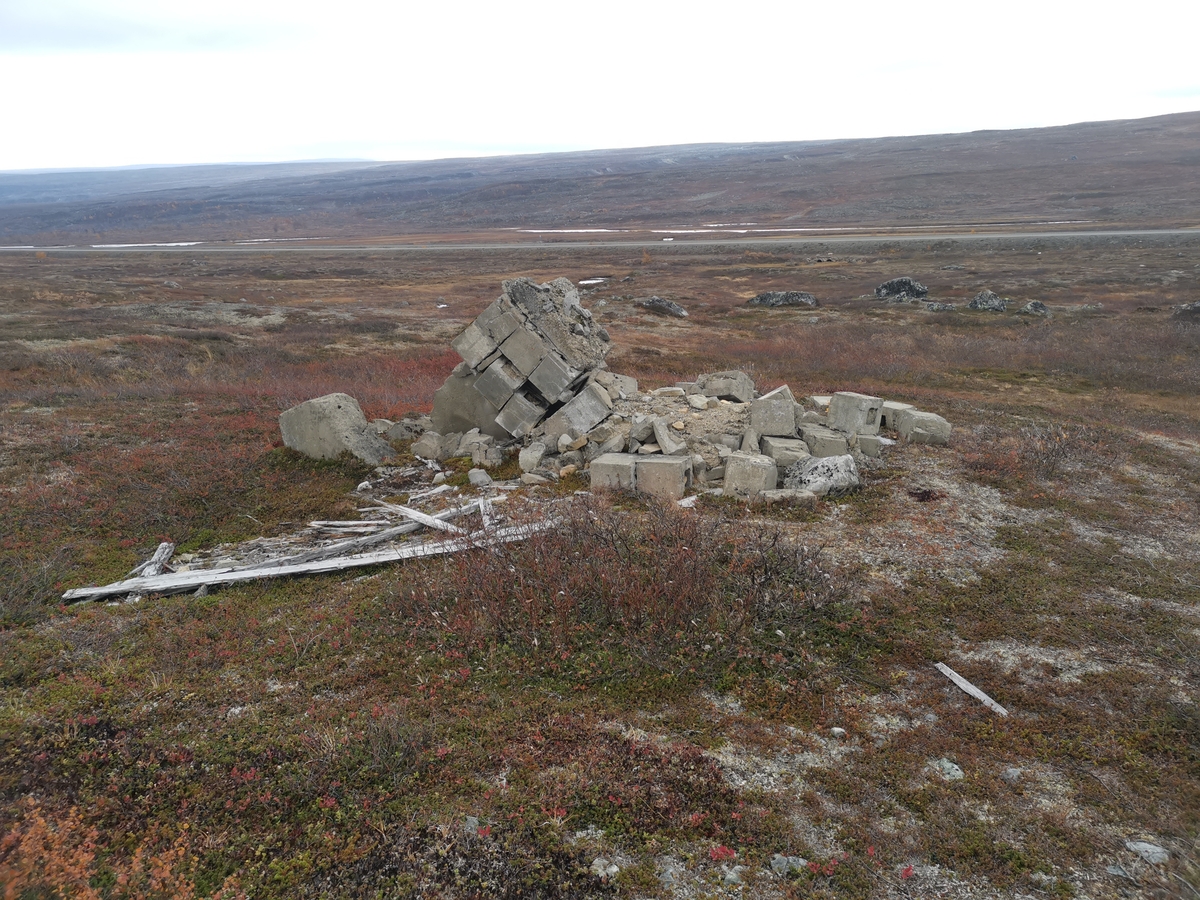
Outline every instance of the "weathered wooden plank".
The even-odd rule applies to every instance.
[[[383,501],[375,501],[380,507],[387,509],[423,525],[446,531],[453,534],[464,534],[464,530],[435,517],[409,507],[387,503]]]
[[[936,663],[934,666],[962,690],[1002,716],[1008,716],[1008,710],[948,666],[942,663]]]
[[[243,568],[226,568],[189,571],[151,577],[140,577],[102,586],[73,589],[63,595],[64,600],[72,601],[95,600],[134,593],[176,593],[190,591],[202,586],[234,583],[281,576],[318,574],[409,559],[448,554],[474,548],[522,540],[557,526],[562,520],[557,518],[541,524],[512,526],[490,532],[484,539],[477,541],[461,537],[427,544],[410,544],[375,552],[283,565],[267,565]]]
[[[162,542],[156,549],[153,555],[143,563],[131,570],[127,578],[135,577],[141,575],[159,575],[172,556],[176,547],[175,543],[167,542]]]

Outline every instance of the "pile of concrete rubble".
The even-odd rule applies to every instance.
[[[503,282],[503,293],[452,342],[463,359],[436,393],[432,415],[416,421],[368,423],[359,409],[351,427],[339,420],[340,446],[379,466],[380,453],[363,456],[356,447],[386,445],[381,437],[416,437],[411,446],[413,454],[431,461],[470,456],[477,467],[493,467],[517,452],[524,484],[545,484],[577,472],[588,472],[594,489],[634,490],[666,499],[681,499],[692,489],[716,490],[745,499],[793,501],[854,490],[859,484],[857,461],[876,456],[896,439],[929,444],[947,444],[952,426],[940,415],[853,391],[797,399],[786,384],[761,395],[746,372],[730,371],[703,374],[691,381],[643,393],[634,378],[609,371],[604,360],[611,346],[609,336],[582,306],[576,288],[564,277],[542,286],[523,278]],[[302,442],[288,435],[320,433],[319,406],[336,406],[340,416],[351,397],[331,394],[290,410],[280,419],[287,445],[315,456],[334,456],[337,439]]]

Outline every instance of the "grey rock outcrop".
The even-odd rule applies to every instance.
[[[1050,315],[1050,311],[1046,305],[1040,301],[1036,300],[1031,300],[1018,310],[1023,314],[1047,317]]]
[[[345,393],[334,393],[300,403],[280,415],[280,427],[285,445],[314,459],[333,459],[347,451],[368,465],[380,466],[395,456],[395,452],[388,443],[379,436],[367,421],[357,401]]]
[[[910,277],[904,276],[885,281],[875,289],[875,296],[880,299],[920,299],[926,297],[929,289]]]
[[[954,303],[936,302],[929,302],[924,305],[927,311],[936,312],[953,311],[958,307]]]
[[[1176,307],[1172,314],[1172,318],[1192,322],[1200,322],[1200,300]]]
[[[990,290],[986,289],[979,292],[968,304],[968,308],[972,310],[993,311],[1002,312],[1006,310],[1008,301],[1002,298]]]
[[[820,305],[818,300],[810,293],[799,291],[771,291],[761,293],[747,302],[749,306],[773,308],[798,306],[814,308]]]
[[[853,456],[847,454],[839,456],[805,459],[800,460],[787,469],[784,479],[784,488],[794,490],[807,490],[818,496],[841,496],[857,490],[862,484]]]
[[[656,296],[652,296],[641,301],[637,301],[636,305],[653,313],[679,318],[689,317],[687,310],[676,302]]]

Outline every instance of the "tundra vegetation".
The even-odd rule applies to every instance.
[[[1194,897],[1200,894],[1200,404],[1200,326],[1170,311],[1197,298],[1198,239],[992,239],[964,242],[637,248],[538,247],[480,252],[13,254],[0,255],[0,491],[0,885],[6,897],[703,897],[746,893],[764,897]],[[458,358],[448,344],[509,276],[601,278],[583,298],[614,343],[608,365],[652,388],[718,369],[745,369],[763,392],[785,382],[798,394],[853,390],[916,404],[955,423],[950,446],[892,446],[855,495],[793,510],[712,498],[689,511],[624,494],[562,499],[567,525],[521,544],[342,575],[264,582],[131,604],[62,606],[64,589],[118,579],[168,539],[187,552],[357,514],[352,489],[370,472],[351,460],[305,460],[280,446],[277,415],[297,402],[339,390],[357,397],[370,419],[423,411]],[[903,274],[956,310],[876,300],[874,286]],[[1010,711],[1002,718],[952,685],[933,665],[948,663]],[[767,290],[812,292],[820,307],[749,308],[746,301]],[[964,308],[984,287],[1018,301],[999,313]],[[636,304],[653,295],[682,304],[688,318],[658,317]],[[530,491],[569,498],[583,479]],[[1138,841],[1167,850],[1165,863],[1129,848]],[[1015,311],[1033,298],[1048,305],[1048,318]]]

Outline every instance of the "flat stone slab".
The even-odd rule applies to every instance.
[[[636,474],[639,458],[636,454],[620,453],[605,453],[591,462],[591,487],[600,490],[635,490],[637,485]]]

